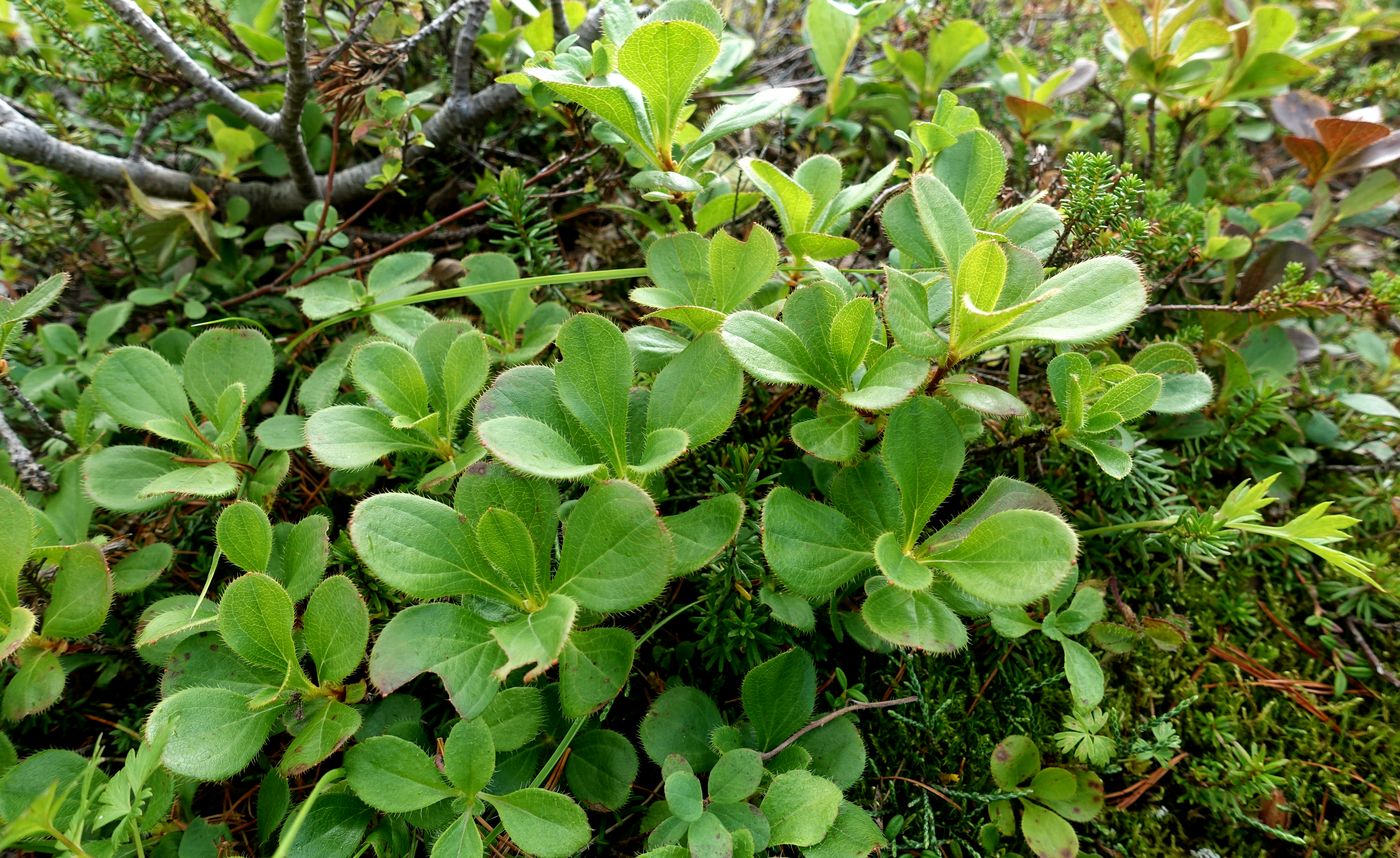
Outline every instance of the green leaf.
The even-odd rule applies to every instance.
[[[689,443],[688,437],[683,430],[672,428],[661,428],[648,432],[638,461],[628,466],[627,470],[628,476],[645,476],[659,472],[683,455]]]
[[[415,421],[429,413],[429,391],[423,372],[413,354],[401,346],[386,341],[371,341],[358,348],[352,359],[350,370],[356,385],[368,394],[381,402],[391,411]]]
[[[1018,417],[1027,416],[1030,412],[1026,405],[1014,395],[988,384],[946,379],[939,386],[938,393],[945,394],[958,403],[981,413],[1001,417]]]
[[[538,788],[526,788],[501,796],[482,796],[490,805],[495,808],[510,838],[522,851],[543,858],[565,858],[581,850],[591,841],[592,833],[586,815],[575,803],[561,794]]]
[[[362,720],[358,711],[338,700],[321,696],[306,703],[300,719],[290,728],[293,738],[279,762],[278,771],[288,776],[301,774],[327,758],[341,748],[361,726]]]
[[[769,750],[806,725],[811,718],[816,694],[815,669],[811,658],[804,650],[793,648],[764,662],[749,671],[743,679],[741,695],[744,709],[753,727],[760,750]]]
[[[560,330],[556,343],[563,357],[554,367],[555,382],[559,401],[608,457],[616,476],[625,473],[627,461],[627,427],[628,401],[633,371],[630,353],[620,330],[608,320],[592,314],[580,314],[572,317]]]
[[[800,97],[802,91],[793,87],[775,87],[762,90],[741,100],[722,104],[711,113],[700,135],[688,143],[686,149],[687,157],[713,142],[738,131],[753,127],[774,118]]]
[[[19,668],[9,680],[0,703],[0,709],[7,721],[14,722],[46,710],[60,698],[66,681],[66,675],[56,651],[42,650],[27,650],[18,657]]]
[[[810,227],[815,204],[811,193],[799,183],[768,162],[755,158],[741,158],[738,163],[745,176],[760,190],[774,208],[785,236],[807,232]]]
[[[452,795],[452,791],[432,761],[417,745],[396,736],[380,735],[365,740],[350,748],[344,755],[344,765],[348,783],[357,796],[369,806],[388,813],[406,813],[424,808]]]
[[[899,489],[901,510],[904,522],[903,548],[912,548],[935,510],[947,497],[964,462],[965,450],[960,429],[946,409],[934,399],[920,395],[896,408],[890,415],[881,446],[881,455],[890,474]]]
[[[675,553],[674,575],[686,575],[699,569],[711,561],[733,541],[737,534],[744,515],[744,504],[736,494],[724,494],[706,500],[684,512],[664,517],[664,526],[670,534]]]
[[[255,432],[258,443],[270,450],[295,450],[306,446],[305,429],[306,419],[300,415],[290,414],[283,414],[269,418],[258,425]]]
[[[861,616],[867,625],[881,638],[899,646],[910,647],[934,653],[950,653],[967,646],[968,637],[965,625],[940,598],[926,591],[911,591],[891,585],[883,585],[869,593],[861,609]]]
[[[413,294],[428,284],[421,279],[427,273],[433,262],[433,255],[426,252],[408,252],[389,255],[376,262],[370,271],[366,281],[367,290],[381,302]]]
[[[116,446],[103,449],[85,458],[83,465],[84,486],[88,495],[96,504],[111,511],[123,513],[137,513],[157,508],[169,502],[170,498],[162,495],[148,496],[141,493],[151,482],[179,467],[169,452],[149,447],[129,446]]]
[[[222,510],[216,525],[216,536],[219,548],[233,564],[248,572],[266,572],[271,554],[273,535],[272,527],[266,514],[261,507],[246,501],[237,501]]]
[[[825,838],[817,845],[804,850],[805,858],[864,858],[887,843],[882,831],[867,812],[848,801],[842,801],[837,818]]]
[[[835,509],[803,497],[790,489],[780,486],[770,493],[764,503],[762,520],[763,550],[772,570],[785,585],[799,594],[813,598],[824,598],[857,574],[874,566],[870,543],[847,517]]]
[[[898,536],[893,533],[885,533],[878,538],[874,547],[874,556],[879,569],[893,584],[906,590],[917,591],[927,589],[932,582],[932,572],[903,550]]]
[[[108,354],[93,371],[92,386],[98,402],[118,423],[131,428],[149,431],[169,439],[191,444],[200,443],[192,428],[194,424],[179,375],[162,357],[148,349],[131,346],[116,349]]]
[[[1035,775],[1041,768],[1041,760],[1038,748],[1030,738],[1022,735],[1013,735],[1002,740],[995,748],[991,756],[990,769],[995,784],[1003,790],[1015,789]]]
[[[673,754],[683,757],[697,773],[707,771],[716,763],[717,756],[711,746],[710,738],[714,730],[724,723],[719,709],[709,697],[696,689],[683,686],[673,686],[655,699],[640,726],[639,735],[644,750],[649,758],[659,766]]]
[[[841,393],[841,400],[848,405],[867,411],[880,411],[893,408],[905,400],[926,382],[929,368],[928,363],[905,352],[901,347],[896,346],[887,350],[867,366],[865,374],[860,381],[858,389]]]
[[[279,583],[265,574],[248,573],[229,584],[225,589],[219,605],[219,632],[232,651],[251,664],[276,670],[280,672],[296,669],[297,653],[293,638],[294,606],[289,596]]]
[[[208,418],[217,413],[216,403],[230,385],[242,384],[245,405],[252,404],[267,390],[273,377],[274,358],[270,342],[258,331],[242,328],[213,328],[199,335],[188,348],[181,368],[186,392],[197,409]]]
[[[828,81],[839,81],[860,36],[860,20],[848,11],[851,7],[826,0],[816,0],[808,5],[804,18],[804,29],[810,42],[817,67]]]
[[[736,748],[722,755],[710,772],[708,783],[708,796],[711,801],[723,803],[735,803],[744,801],[757,792],[764,774],[763,761],[759,752],[749,748]]]
[[[489,726],[480,720],[459,720],[453,727],[444,745],[443,760],[443,771],[452,784],[468,796],[473,796],[485,788],[494,774],[496,763],[495,745]]]
[[[1096,774],[1083,770],[1072,771],[1074,781],[1072,794],[1063,799],[1046,798],[1036,797],[1039,801],[1064,818],[1073,821],[1086,822],[1095,818],[1101,813],[1105,806],[1103,781]]]
[[[851,459],[859,452],[861,439],[861,419],[854,410],[844,409],[838,412],[792,423],[791,430],[792,439],[804,452],[829,461],[845,461]]]
[[[1132,459],[1129,453],[1102,440],[1087,437],[1070,438],[1069,445],[1090,453],[1103,471],[1115,479],[1123,479],[1132,469]]]
[[[816,845],[824,838],[836,819],[842,801],[841,790],[831,782],[800,769],[782,773],[773,780],[763,798],[760,809],[771,825],[770,845],[776,846],[788,844],[803,847]]]
[[[44,613],[44,620],[41,633],[43,637],[76,639],[92,634],[100,629],[107,616],[113,598],[113,585],[103,553],[97,545],[85,542],[72,547],[64,553],[53,581],[50,601]]]
[[[687,822],[696,822],[704,811],[704,807],[702,786],[698,778],[689,770],[677,770],[672,772],[665,778],[663,786],[664,794],[671,814]]]
[[[524,666],[532,666],[524,676],[524,682],[531,682],[550,668],[558,658],[574,625],[578,605],[572,599],[556,593],[550,596],[548,602],[538,610],[528,613],[509,623],[491,628],[491,633],[506,655],[506,661],[494,672],[497,678],[503,682],[514,669]]]
[[[739,406],[743,390],[743,374],[726,351],[719,334],[710,331],[698,337],[660,372],[654,381],[648,402],[647,425],[649,431],[670,426],[684,431],[692,448],[705,444],[722,434],[732,422]]]
[[[987,130],[979,128],[960,135],[953,145],[939,152],[934,164],[934,174],[962,204],[971,222],[977,225],[985,225],[1002,191],[1007,167],[1006,158],[999,141]],[[940,33],[935,43],[930,45],[930,52],[938,49],[960,24],[971,24],[980,35],[983,42],[987,39],[986,33],[977,25],[969,21],[954,21]]]
[[[148,718],[145,733],[148,741],[155,742],[162,735],[167,736],[161,760],[173,773],[203,781],[223,780],[243,770],[260,751],[271,729],[284,707],[275,705],[252,711],[245,695],[227,689],[196,687],[183,690],[159,703]]]
[[[483,445],[496,457],[514,469],[528,475],[551,479],[581,479],[591,475],[601,467],[602,463],[589,461],[559,432],[547,424],[531,418],[516,416],[501,416],[477,423],[477,433]]]
[[[312,514],[290,528],[281,544],[281,559],[280,574],[281,582],[294,602],[299,602],[311,593],[324,576],[329,558],[329,520],[321,514]]]
[[[581,732],[570,745],[570,754],[565,765],[565,774],[571,791],[584,805],[593,809],[618,810],[626,804],[639,769],[638,753],[624,736],[611,730],[594,729]]]
[[[37,625],[37,620],[33,613],[27,607],[17,606],[10,609],[8,614],[3,617],[4,623],[4,633],[0,637],[0,660],[7,659],[17,651],[28,639],[33,633]]]
[[[670,539],[650,497],[634,484],[619,481],[609,481],[592,486],[575,505],[566,524],[558,569],[553,585],[554,591],[575,598],[581,607],[600,612],[617,612],[635,609],[657,597],[672,574],[674,554]]]
[[[1038,302],[1005,330],[978,344],[982,351],[1000,344],[1022,341],[1044,341],[1060,343],[1087,343],[1103,339],[1127,327],[1146,307],[1146,293],[1141,273],[1136,264],[1123,257],[1105,256],[1078,263],[1046,280],[1026,298]]]
[[[521,596],[532,596],[541,592],[535,542],[528,528],[518,515],[507,509],[492,507],[482,514],[476,525],[476,537],[482,552],[495,571]]]
[[[519,596],[497,581],[469,537],[467,528],[458,512],[443,504],[420,496],[399,493],[372,496],[357,505],[349,527],[351,542],[373,575],[391,586],[419,599],[431,599],[451,595],[474,594],[518,605]]]
[[[28,560],[33,544],[34,519],[32,510],[18,494],[6,487],[0,485],[0,616],[7,616],[13,608],[19,605],[18,586],[20,572]]]
[[[1078,853],[1079,841],[1071,825],[1058,815],[1030,801],[1023,801],[1022,832],[1030,849],[1040,858],[1074,858]]]
[[[621,691],[631,671],[637,641],[628,630],[617,628],[598,628],[573,633],[559,658],[560,705],[566,717],[575,718],[584,717],[610,701]]]
[[[390,694],[423,673],[430,672],[439,676],[455,709],[462,718],[478,716],[491,702],[499,685],[492,672],[504,661],[504,655],[491,637],[487,622],[460,605],[445,603],[431,603],[409,607],[397,612],[378,634],[370,657],[368,671],[370,680],[382,694]]]
[[[759,381],[777,384],[800,384],[812,386],[821,386],[815,361],[797,334],[784,324],[768,316],[752,311],[741,311],[732,315],[725,321],[722,331],[722,338],[730,353],[745,371]]]
[[[587,82],[568,72],[540,67],[526,67],[525,74],[544,83],[547,87],[562,97],[583,107],[603,120],[652,161],[656,161],[656,148],[646,106],[641,91],[623,76],[609,73],[604,79],[607,83]]]
[[[497,753],[506,753],[520,749],[537,737],[543,724],[544,714],[544,700],[539,687],[531,685],[514,687],[502,690],[482,713],[479,719],[489,726]]]
[[[316,668],[317,681],[321,684],[340,683],[354,671],[364,659],[369,633],[369,610],[355,585],[344,575],[335,575],[324,580],[311,595],[302,616],[303,640]]]
[[[910,192],[919,223],[927,240],[942,259],[950,277],[956,280],[959,265],[976,241],[976,236],[967,212],[956,196],[937,178],[928,174],[919,174],[912,179]]]
[[[671,20],[667,21],[649,21],[634,31],[620,47],[617,54],[618,70],[642,91],[659,147],[667,149],[690,95],[718,56],[720,42],[704,27],[688,21]]]
[[[992,605],[1016,607],[1027,604],[1050,593],[1068,576],[1077,552],[1077,539],[1073,531],[1056,515],[1033,509],[1013,509],[996,513],[978,524],[964,539],[948,547],[934,546],[929,563],[948,575],[958,587],[970,595]]]
[[[226,462],[216,462],[211,464],[175,468],[153,479],[140,489],[137,496],[142,498],[169,495],[192,495],[202,497],[223,497],[236,491],[241,479],[236,469]]]
[[[433,843],[429,858],[480,858],[483,854],[483,843],[473,813],[466,813],[456,818],[446,829],[441,832]]]
[[[1064,668],[1077,708],[1088,710],[1098,705],[1102,700],[1104,692],[1104,676],[1098,661],[1087,648],[1069,638],[1060,641],[1064,651]]]
[[[306,443],[317,460],[331,468],[350,469],[367,467],[390,453],[408,450],[427,449],[427,445],[408,431],[393,427],[390,418],[378,410],[366,406],[338,405],[317,411],[308,418],[305,428]]]

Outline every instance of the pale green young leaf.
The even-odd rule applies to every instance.
[[[492,507],[480,516],[475,526],[476,539],[484,556],[493,568],[515,592],[524,597],[540,592],[540,571],[537,567],[535,543],[525,523],[513,511]]]
[[[648,402],[647,427],[652,430],[668,427],[684,430],[691,448],[705,444],[722,434],[733,420],[742,396],[742,373],[726,351],[719,334],[712,332],[700,335],[657,375]]]
[[[1090,406],[1086,415],[1086,427],[1093,427],[1096,421],[1109,418],[1114,425],[1141,417],[1155,404],[1162,390],[1162,379],[1153,373],[1138,373],[1114,384]]]
[[[1013,509],[995,513],[978,524],[960,541],[951,545],[935,545],[928,562],[949,576],[958,587],[970,595],[992,605],[1013,607],[1027,604],[1052,592],[1069,574],[1077,553],[1077,537],[1065,522],[1053,514],[1033,509]]]
[[[773,206],[778,216],[784,235],[808,232],[815,212],[815,204],[811,194],[799,183],[768,162],[755,158],[740,158],[739,165],[746,177],[759,189]]]
[[[273,725],[285,707],[279,705],[250,710],[246,695],[221,688],[193,687],[183,690],[160,702],[147,719],[145,735],[152,742],[162,735],[166,738],[161,760],[171,772],[202,781],[222,780],[243,771],[260,751]]]
[[[473,814],[465,813],[458,817],[439,834],[433,844],[429,858],[480,858],[484,853],[482,839]]]
[[[421,809],[452,796],[453,791],[432,761],[417,745],[394,735],[380,735],[362,741],[350,748],[343,757],[348,785],[363,802],[381,811],[392,813],[405,813]]]
[[[927,380],[929,367],[928,362],[912,355],[899,346],[886,349],[878,358],[868,364],[856,390],[846,390],[840,394],[841,401],[850,406],[867,411],[879,411],[893,408],[905,400]]]
[[[666,776],[663,785],[663,793],[672,815],[687,822],[696,822],[704,812],[704,798],[702,786],[699,780],[690,770],[676,770]]]
[[[774,87],[757,92],[739,101],[724,103],[712,111],[700,135],[688,143],[685,150],[687,159],[704,147],[728,135],[757,125],[775,117],[798,99],[801,93],[799,89],[792,87]]]
[[[547,479],[580,479],[590,476],[603,467],[604,463],[587,461],[587,456],[575,448],[571,442],[550,425],[528,417],[502,416],[479,422],[477,426],[477,434],[482,443],[491,454],[512,468],[526,474]]]
[[[989,384],[978,383],[969,376],[961,376],[962,380],[951,377],[944,380],[939,386],[938,390],[960,404],[984,414],[1001,417],[1021,417],[1029,414],[1029,409],[1020,399],[1013,395]]]
[[[690,95],[718,56],[720,42],[709,30],[698,24],[682,20],[649,20],[631,34],[617,51],[618,71],[633,82],[643,94],[658,146],[668,148]],[[663,161],[668,161],[671,154],[663,152]]]
[[[722,331],[723,341],[736,361],[755,379],[768,383],[822,386],[814,359],[804,343],[793,330],[775,319],[755,311],[741,311],[732,315],[725,321]]]
[[[857,16],[848,11],[849,6],[826,0],[815,0],[807,6],[803,22],[817,67],[828,81],[839,81],[860,36],[860,23]]]
[[[392,254],[377,261],[371,269],[366,280],[367,290],[380,302],[386,301],[414,294],[430,284],[423,279],[433,262],[433,254],[425,252],[407,252]]]
[[[216,462],[211,464],[177,467],[162,474],[144,485],[137,493],[137,498],[150,498],[161,497],[164,501],[166,495],[193,495],[201,497],[221,497],[231,494],[237,490],[241,480],[239,473],[228,462]]]
[[[861,419],[854,410],[846,411],[794,422],[790,429],[793,441],[804,451],[818,458],[837,462],[849,460],[859,452],[861,439]]]
[[[369,635],[369,616],[367,606],[354,584],[342,574],[325,578],[311,595],[302,616],[303,640],[316,668],[316,677],[319,684],[340,683],[356,669],[364,658]]]
[[[558,95],[583,107],[608,124],[657,166],[656,145],[646,104],[642,94],[636,85],[620,74],[609,74],[601,81],[586,82],[568,72],[540,67],[528,67],[523,71],[531,77],[542,82]]]
[[[1133,462],[1130,453],[1099,438],[1087,437],[1073,437],[1067,442],[1069,446],[1088,452],[1103,471],[1115,479],[1122,479],[1131,472]]]
[[[959,265],[964,257],[976,242],[976,235],[968,214],[959,200],[938,178],[928,174],[919,174],[912,178],[910,194],[918,221],[926,239],[937,252],[951,278],[956,281]]]
[[[707,786],[708,797],[713,802],[732,803],[745,801],[758,790],[764,773],[764,765],[759,752],[750,748],[737,748],[727,752],[719,758],[709,775]]]
[[[667,427],[653,430],[647,433],[638,461],[628,466],[628,477],[639,476],[644,477],[658,472],[674,462],[685,453],[689,443],[688,435],[680,429]]]
[[[104,555],[99,547],[88,541],[69,548],[64,554],[52,583],[49,605],[45,610],[41,635],[45,637],[74,639],[84,637],[97,631],[106,619],[113,597],[113,586]]]
[[[1021,341],[1045,341],[1061,343],[1089,343],[1105,338],[1123,329],[1141,314],[1146,305],[1146,292],[1139,267],[1125,257],[1105,256],[1078,263],[1048,279],[1030,295],[1039,302],[1006,330],[980,345],[984,349],[1005,343]]]
[[[990,132],[979,128],[959,136],[955,144],[939,152],[933,167],[933,173],[963,205],[972,223],[978,226],[986,225],[1003,188],[1007,167],[1006,158],[1000,143]],[[949,33],[946,28],[939,38]]]
[[[893,584],[905,590],[916,591],[927,589],[932,582],[932,574],[929,569],[919,563],[902,548],[900,537],[894,533],[885,533],[880,536],[874,547],[874,555],[878,568]]]
[[[217,521],[215,531],[218,547],[232,563],[247,572],[268,572],[273,540],[273,528],[266,514],[260,506],[246,501],[237,501],[224,508]]]
[[[773,572],[787,587],[804,596],[824,599],[860,572],[873,567],[872,544],[848,518],[836,509],[806,498],[781,485],[770,493],[764,503],[762,524],[763,550]]]
[[[1104,692],[1104,675],[1098,661],[1088,649],[1073,640],[1067,638],[1060,641],[1064,654],[1064,667],[1076,708],[1087,710],[1099,705],[1102,700]]]
[[[18,670],[10,677],[0,702],[0,712],[7,721],[14,722],[49,709],[61,697],[66,681],[66,675],[57,653],[50,650],[33,648],[24,650],[17,656]]]
[[[886,266],[886,289],[883,301],[884,318],[896,342],[906,351],[920,358],[941,358],[946,351],[946,341],[934,328],[935,323],[941,321],[943,313],[934,316],[929,286],[904,272]]]
[[[628,397],[633,371],[630,353],[620,330],[608,320],[592,314],[580,314],[571,318],[560,330],[556,344],[564,358],[554,366],[556,390],[561,403],[607,456],[616,476],[626,470]]]
[[[524,675],[524,682],[531,682],[549,669],[558,659],[573,628],[579,605],[569,598],[556,593],[550,596],[545,605],[508,623],[493,627],[490,632],[506,656],[505,663],[496,669],[495,676],[503,682],[515,669],[526,666],[530,668]]]

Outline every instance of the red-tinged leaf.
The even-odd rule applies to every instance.
[[[1334,161],[1347,157],[1383,139],[1390,133],[1386,126],[1374,123],[1357,121],[1338,117],[1328,117],[1314,122],[1320,141]]]
[[[1327,163],[1327,151],[1321,142],[1307,138],[1296,136],[1288,136],[1283,139],[1283,144],[1287,151],[1305,167],[1313,180],[1310,184],[1315,183],[1315,178],[1320,175]]]

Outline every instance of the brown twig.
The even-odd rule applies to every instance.
[[[867,701],[853,703],[825,715],[801,728],[772,749],[761,754],[761,758],[766,762],[785,750],[801,737],[832,722],[845,715],[860,711],[889,708],[914,702],[918,699],[915,695],[887,701]]]
[[[1362,634],[1353,617],[1346,617],[1345,624],[1350,634],[1359,646],[1373,669],[1379,677],[1393,686],[1400,687],[1400,678],[1382,663]]]

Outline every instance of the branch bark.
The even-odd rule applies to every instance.
[[[194,176],[134,158],[115,157],[60,141],[0,98],[0,154],[44,166],[88,181],[123,185],[127,175],[144,193],[171,199],[192,199],[191,185],[212,192],[215,184],[207,177]],[[476,131],[485,121],[517,103],[520,94],[514,86],[497,83],[470,94],[471,55],[477,32],[486,13],[486,2],[477,0],[459,35],[455,57],[462,58],[465,48],[465,62],[454,62],[453,94],[424,125],[424,134],[433,147],[414,147],[404,154],[407,164]],[[275,182],[237,182],[217,189],[219,202],[238,196],[248,200],[256,217],[269,220],[299,212],[308,203],[322,197],[326,186],[325,177],[315,176],[313,193],[307,193],[292,179]],[[189,63],[188,80],[206,92],[223,92],[216,101],[227,106],[226,98],[255,112],[254,118],[238,114],[260,128],[279,124],[279,115],[264,113],[208,74],[190,58],[130,0],[106,0],[115,9],[130,7],[155,34],[148,40],[173,62]],[[381,156],[338,171],[330,199],[332,205],[345,205],[370,195],[364,184],[381,171],[384,161]],[[588,48],[601,32],[601,7],[595,8],[577,31],[579,45]]]
[[[288,66],[283,102],[278,118],[278,144],[287,157],[293,183],[298,193],[307,197],[316,197],[321,191],[302,136],[301,121],[306,102],[312,90],[313,82],[307,58],[306,10],[305,0],[283,0],[283,30]]]
[[[47,493],[54,491],[57,487],[48,471],[38,463],[23,441],[14,431],[2,412],[0,412],[0,438],[7,452],[10,463],[23,484],[34,490]]]
[[[268,114],[256,105],[238,95],[226,85],[212,75],[191,57],[132,0],[106,0],[107,5],[120,19],[137,32],[145,43],[154,49],[192,85],[208,94],[211,99],[271,137],[275,137],[279,118],[274,114]]]

